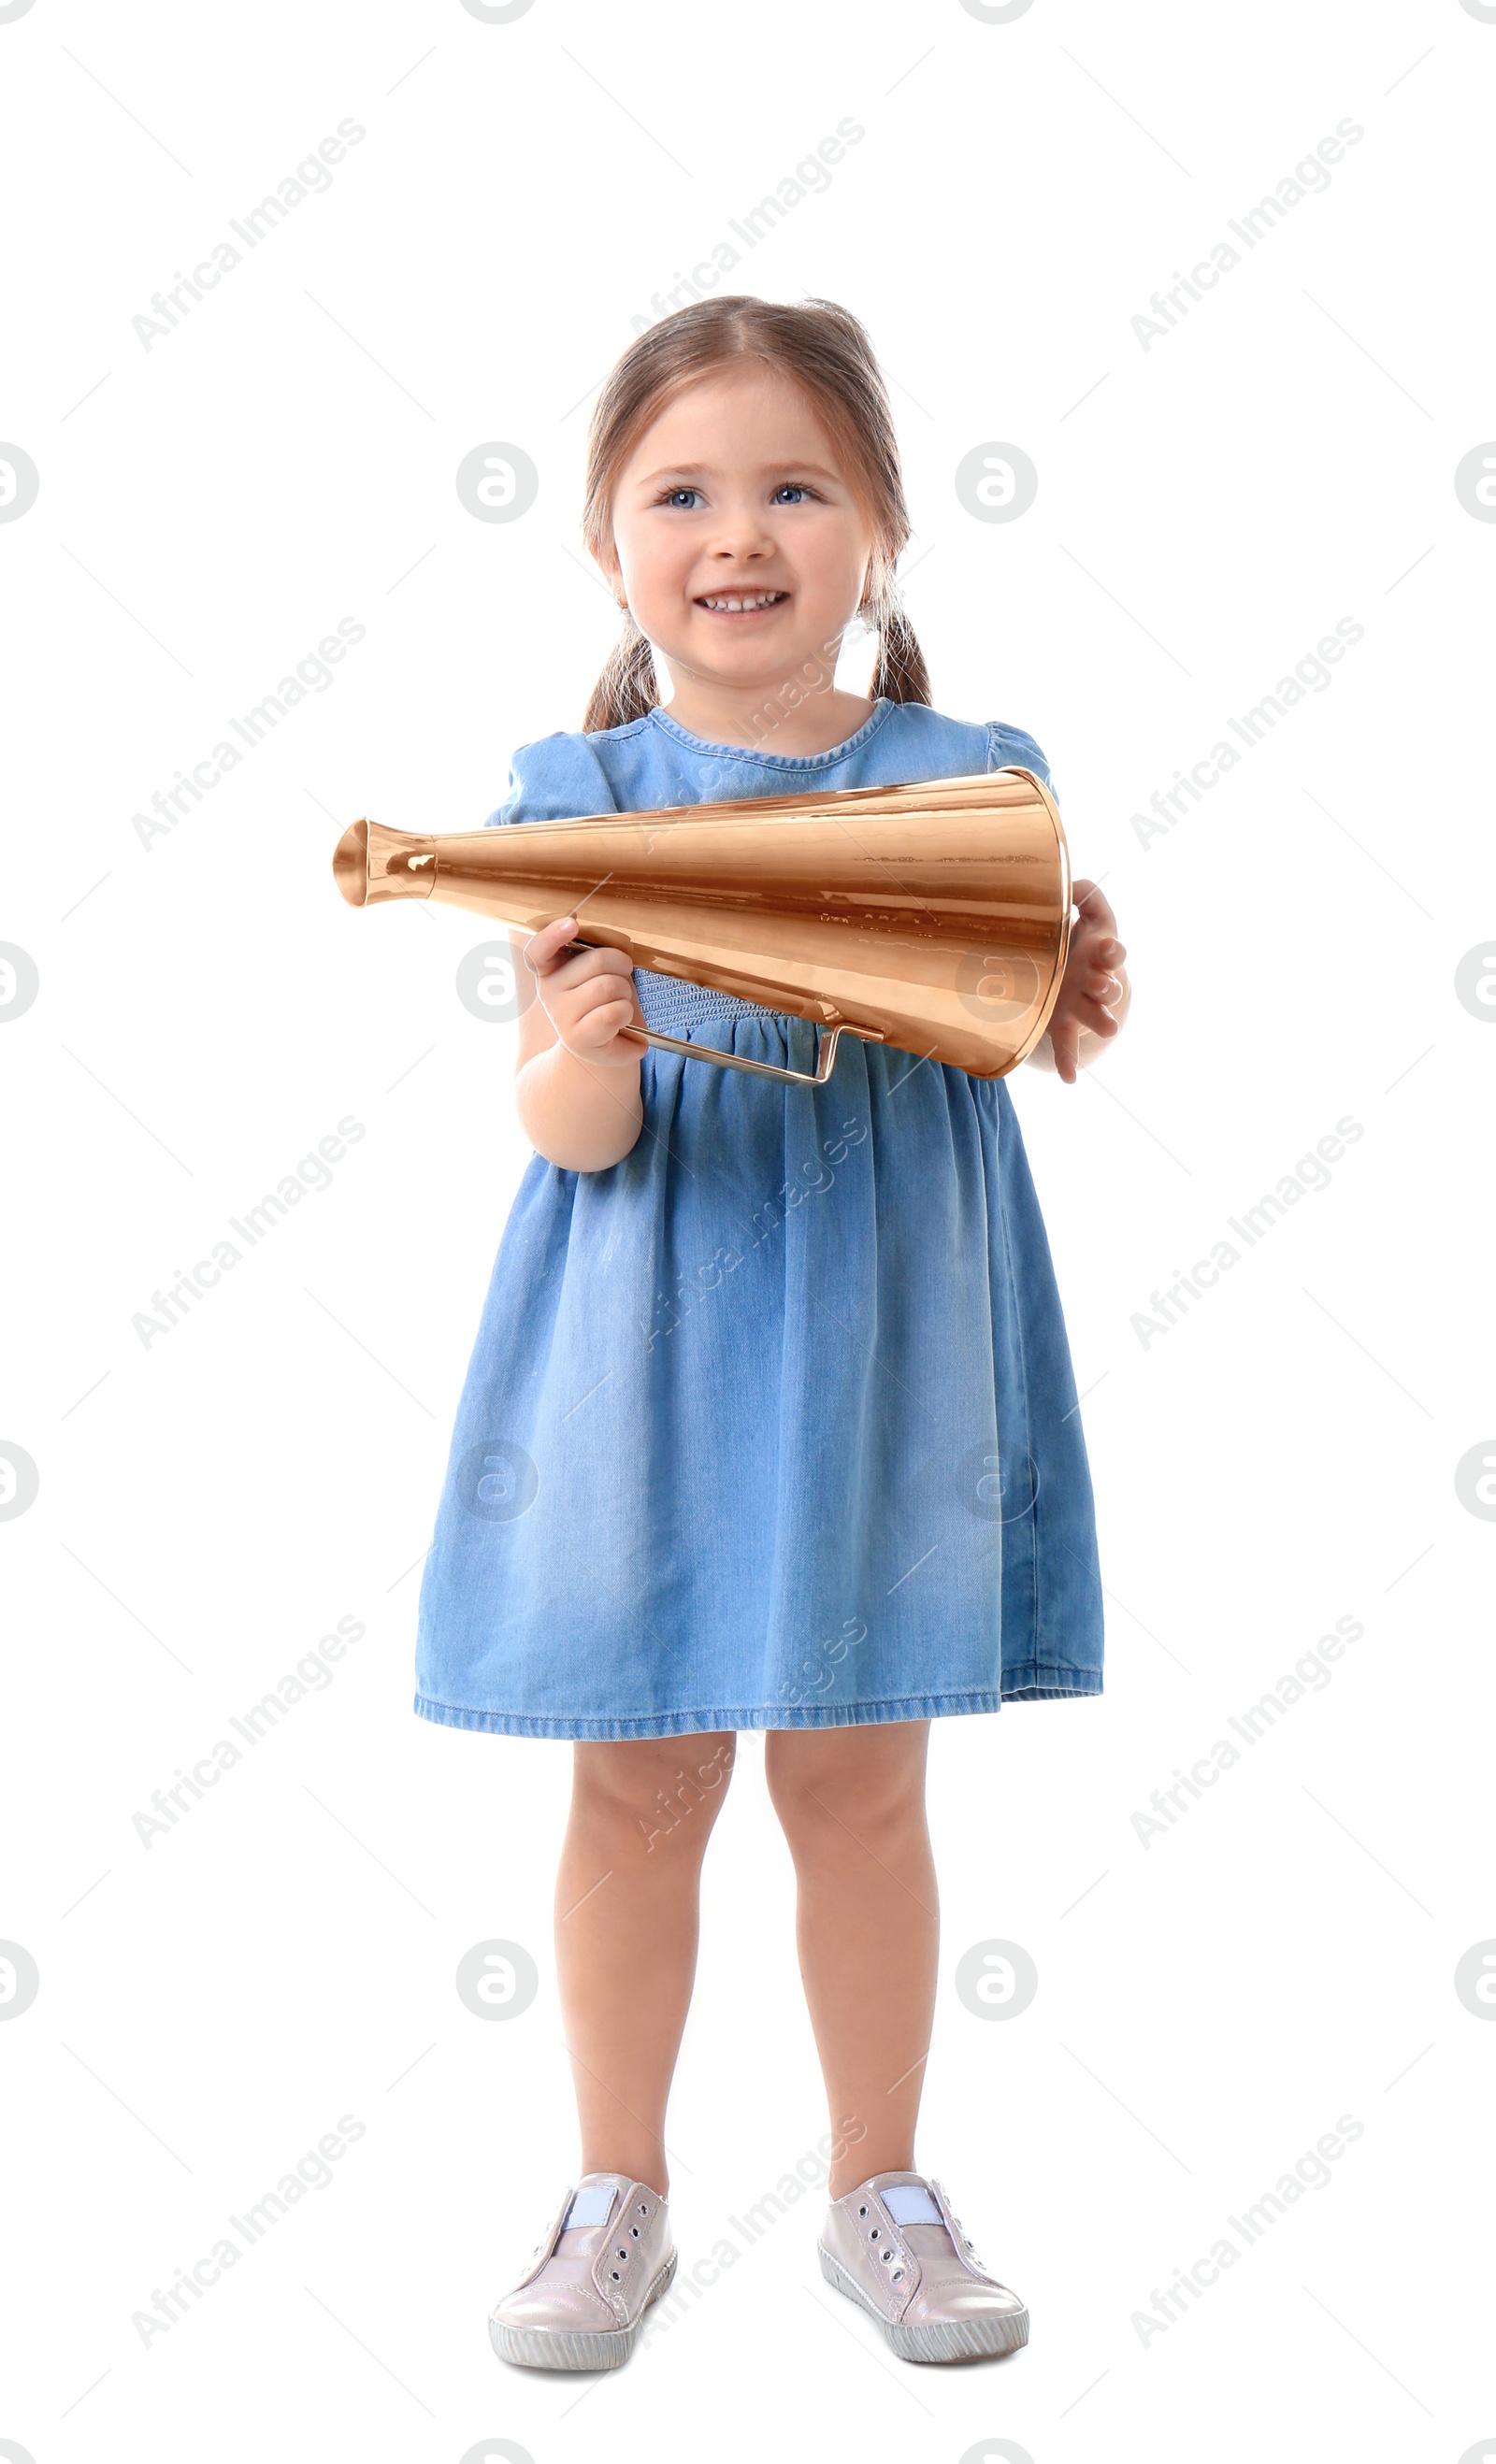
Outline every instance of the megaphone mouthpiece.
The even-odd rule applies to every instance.
[[[340,839],[334,852],[332,866],[336,882],[342,896],[352,907],[363,908],[367,902],[367,860],[368,827],[366,820],[361,819],[352,824]]]
[[[437,873],[438,845],[429,838],[395,831],[363,818],[346,830],[335,847],[332,868],[340,891],[350,906],[362,908],[404,897],[430,898]]]

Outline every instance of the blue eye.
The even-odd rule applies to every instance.
[[[808,493],[801,483],[785,483],[776,491],[773,499],[775,503],[803,501]]]
[[[663,500],[666,505],[681,509],[690,509],[683,506],[682,501],[688,499],[694,500],[700,493],[693,488],[684,487],[669,493]]]

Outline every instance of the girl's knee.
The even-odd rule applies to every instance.
[[[889,1723],[836,1729],[771,1731],[766,1740],[765,1775],[772,1803],[790,1844],[836,1831],[865,1839],[872,1827],[923,1819],[928,1723]]]
[[[703,1837],[725,1796],[736,1754],[736,1734],[731,1732],[682,1737],[578,1743],[574,1756],[574,1801],[597,1816],[637,1831],[648,1846],[684,1828]]]

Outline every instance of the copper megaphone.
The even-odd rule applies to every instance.
[[[1015,767],[978,777],[728,802],[424,837],[360,819],[339,840],[332,866],[341,895],[356,908],[402,898],[437,899],[533,932],[564,914],[579,917],[578,946],[613,945],[640,968],[735,995],[823,1026],[815,1072],[789,1070],[636,1026],[625,1032],[672,1052],[805,1084],[826,1081],[842,1030],[989,1078],[1007,1074],[1043,1036],[1064,977],[1072,891],[1066,838],[1052,796],[1031,770]]]

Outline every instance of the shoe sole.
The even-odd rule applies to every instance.
[[[518,2329],[507,2326],[491,2315],[489,2325],[491,2342],[498,2357],[515,2365],[555,2369],[596,2370],[618,2367],[627,2360],[639,2336],[647,2310],[669,2289],[678,2263],[678,2253],[673,2252],[648,2291],[639,2318],[630,2327],[616,2330],[576,2331],[542,2328]]]
[[[818,2243],[822,2273],[827,2282],[869,2315],[893,2352],[902,2359],[918,2362],[942,2363],[1003,2354],[1027,2344],[1030,2321],[1026,2308],[983,2319],[909,2326],[886,2320],[833,2256]]]

